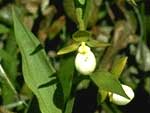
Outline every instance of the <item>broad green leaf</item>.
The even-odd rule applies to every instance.
[[[100,90],[102,90],[115,93],[120,95],[126,98],[129,98],[125,93],[122,87],[121,86],[120,82],[115,78],[114,79],[114,74],[113,76],[110,72],[102,71],[98,71],[100,72],[95,72],[90,75],[90,77],[95,84],[97,85]]]
[[[17,17],[13,8],[13,12],[14,30],[15,34],[17,43],[21,52],[22,58],[22,62],[23,74],[25,81],[28,86],[33,92],[36,96],[38,100],[40,109],[42,113],[61,113],[61,110],[56,107],[53,102],[53,96],[56,89],[56,84],[52,84],[47,86],[46,84],[52,81],[54,77],[49,77],[54,74],[55,71],[47,57],[45,52],[43,49],[31,55],[31,54],[40,43],[34,35],[23,25]],[[41,86],[46,86],[44,87],[39,87]]]
[[[57,52],[57,55],[60,55],[72,52],[77,50],[80,44],[81,43],[74,43],[70,45],[61,49]]]
[[[97,40],[91,39],[88,41],[87,40],[87,45],[89,45],[91,47],[102,47],[100,48],[106,47],[111,45],[108,43],[102,42]]]
[[[1,33],[5,33],[9,32],[9,29],[5,26],[2,24],[0,24],[0,35]]]
[[[91,33],[87,31],[78,31],[76,32],[72,35],[73,39],[74,40],[78,42],[84,42],[88,41],[91,36]]]
[[[116,58],[112,66],[111,73],[118,79],[123,70],[125,66],[127,61],[127,57],[122,57],[120,58]]]
[[[58,77],[60,81],[63,91],[64,97],[64,99],[65,103],[68,98],[70,94],[72,86],[73,75],[74,69],[74,57],[70,56],[68,56],[64,58],[61,60],[60,68],[61,67],[58,73]]]

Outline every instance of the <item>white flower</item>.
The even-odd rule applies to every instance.
[[[96,64],[96,59],[93,53],[90,49],[91,48],[85,45],[85,42],[82,42],[81,46],[79,47],[77,55],[75,59],[75,66],[76,68],[81,74],[86,75],[90,74],[91,73],[95,70]]]
[[[125,105],[129,103],[130,101],[131,103],[131,101],[134,97],[134,93],[132,89],[133,88],[128,87],[130,86],[124,85],[122,83],[122,87],[124,91],[126,94],[130,99],[128,99],[115,93],[109,93],[110,101],[115,104],[120,105]]]

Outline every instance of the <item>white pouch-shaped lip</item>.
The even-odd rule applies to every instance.
[[[111,102],[118,105],[125,105],[129,103],[130,101],[131,103],[131,101],[134,97],[134,93],[132,89],[133,88],[128,87],[130,86],[124,85],[122,83],[122,87],[123,89],[126,94],[130,99],[128,99],[115,93],[109,93],[109,97]]]
[[[94,71],[96,66],[96,59],[93,53],[88,46],[84,45],[86,44],[84,43],[79,47],[78,52],[75,59],[75,66],[77,70],[78,71],[82,74],[84,75],[88,75]]]

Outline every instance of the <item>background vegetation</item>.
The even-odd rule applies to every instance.
[[[150,99],[150,42],[149,38],[150,34],[150,1],[148,0],[86,0],[84,5],[84,0],[4,0],[0,0],[0,113],[80,113],[149,113]],[[74,57],[78,53],[75,51],[58,57],[57,52],[62,48],[73,43],[74,33],[82,28],[79,16],[76,12],[76,8],[80,8],[84,11],[82,17],[84,22],[85,32],[82,34],[86,37],[89,32],[91,38],[95,40],[105,42],[104,44],[112,44],[109,46],[101,49],[103,43],[92,43],[92,45],[100,48],[92,48],[97,60],[97,66],[96,70],[104,70],[100,73],[95,73],[89,77],[87,76],[83,76],[74,69]],[[103,91],[103,90],[115,92],[125,96],[119,84],[120,82],[129,86],[132,87],[135,93],[135,97],[127,106],[117,106],[111,103]],[[112,76],[103,77],[103,71],[118,74],[119,78],[114,83]],[[66,51],[73,51],[77,49],[76,46],[70,46]],[[127,64],[125,60],[119,60],[122,58],[127,58],[128,56]],[[77,38],[82,35],[77,33]],[[79,39],[81,42],[85,39]],[[98,90],[102,87],[101,91]]]

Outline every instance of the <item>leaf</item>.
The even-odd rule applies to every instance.
[[[120,77],[119,79],[124,83],[129,86],[133,88],[134,89],[135,89],[139,86],[138,85],[136,85],[140,83],[140,79],[139,79],[132,75],[136,75],[139,74],[137,68],[138,67],[129,66],[131,67],[128,67]]]
[[[144,88],[149,95],[150,93],[150,77],[148,77],[144,79],[145,83]]]
[[[85,0],[77,0],[81,3],[80,4],[84,5],[85,4]]]
[[[11,5],[6,5],[5,7],[1,7],[0,14],[0,21],[10,26],[11,24],[12,26],[12,20],[11,9]]]
[[[150,71],[150,51],[146,44],[142,42],[140,42],[137,49],[136,58],[137,63],[138,61],[139,67],[139,68],[145,71]]]
[[[11,60],[11,58],[8,54],[4,49],[0,49],[0,58],[2,59]]]
[[[33,92],[36,96],[38,100],[40,109],[42,113],[61,113],[60,109],[56,108],[56,107],[53,102],[53,95],[55,91],[56,87],[56,84],[52,84],[45,87],[38,88],[40,87],[40,86],[53,80],[53,77],[49,77],[54,74],[55,71],[52,66],[46,55],[45,51],[43,49],[32,55],[30,55],[40,43],[37,39],[20,21],[17,17],[13,8],[13,12],[14,30],[15,34],[17,43],[21,52],[22,58],[22,62],[23,74],[25,81],[28,86]]]
[[[78,31],[74,33],[72,37],[74,38],[72,39],[78,42],[84,42],[88,41],[91,36],[91,33],[87,31]]]
[[[89,79],[83,79],[83,80],[79,82],[76,88],[76,90],[80,90],[87,89],[89,87],[90,81]]]
[[[125,66],[127,61],[127,57],[122,57],[120,58],[116,58],[112,66],[111,73],[118,79],[123,70]]]
[[[103,71],[98,71],[100,72],[95,72],[90,75],[90,77],[95,84],[97,85],[100,90],[102,90],[115,93],[120,95],[126,98],[129,98],[125,93],[122,87],[121,86],[120,82],[115,78],[114,79],[114,75],[109,72]]]
[[[91,47],[102,47],[100,48],[106,47],[111,45],[108,43],[103,42],[92,39],[91,38],[88,42],[87,40],[87,45],[89,45]]]
[[[64,9],[69,18],[70,18],[75,22],[77,23],[76,12],[75,7],[74,0],[63,0],[63,3]]]
[[[52,25],[50,27],[48,31],[49,31],[49,38],[52,39],[60,32],[65,25],[65,18],[66,17],[62,16],[61,17],[54,21]]]
[[[99,13],[99,7],[101,3],[101,0],[97,0],[99,1],[96,3],[96,0],[92,1],[94,0],[86,0],[86,7],[85,5],[83,20],[84,20],[85,28],[90,27],[88,26],[92,26],[97,22]]]
[[[3,65],[12,82],[14,83],[12,84],[17,84],[16,82],[17,72],[18,68],[17,70],[18,61],[18,57],[17,59],[18,55],[17,57],[18,53],[18,50],[14,34],[12,30],[11,30],[8,35],[8,37],[6,41],[5,48],[5,50],[11,59],[9,60],[11,61],[5,60],[4,59]]]
[[[0,24],[0,35],[1,33],[5,33],[9,32],[9,29],[5,26],[2,24]]]
[[[17,75],[18,68],[17,70],[18,66],[17,68],[18,63],[17,54],[18,54],[16,41],[15,40],[14,35],[10,29],[10,32],[8,33],[7,34],[8,37],[7,37],[5,45],[5,48],[0,50],[0,57],[2,57],[2,64],[6,72],[8,77],[14,86],[16,86],[19,84],[16,81],[16,80],[18,73]],[[4,100],[2,101],[6,104],[8,104],[14,102],[15,98],[14,94],[9,87],[9,85],[5,82],[4,81],[2,85],[3,89],[3,92],[2,96]]]
[[[81,43],[74,43],[70,45],[61,49],[57,52],[57,55],[60,55],[72,52],[78,49],[78,48],[80,44]]]
[[[64,97],[64,99],[65,103],[68,98],[70,94],[72,86],[73,75],[74,69],[74,57],[70,56],[66,57],[61,60],[60,68],[61,67],[58,73],[58,77],[60,81],[63,91]]]
[[[137,6],[136,1],[134,0],[127,0],[131,5],[136,6]]]

